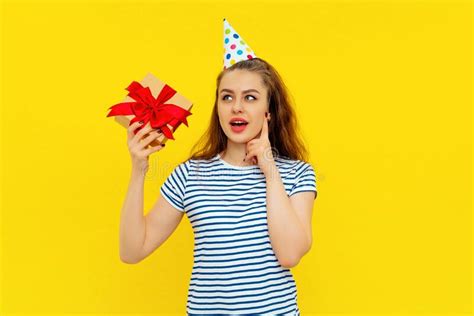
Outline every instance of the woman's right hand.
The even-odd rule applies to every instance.
[[[150,148],[147,148],[149,144],[159,137],[161,136],[161,131],[153,129],[149,123],[148,123],[134,135],[134,131],[142,125],[137,121],[128,127],[128,138],[127,142],[131,158],[132,164],[132,169],[139,172],[146,173],[148,169],[148,161],[149,155],[162,149],[166,144],[162,144],[157,146],[150,146]],[[151,133],[146,137],[143,136],[149,133]]]

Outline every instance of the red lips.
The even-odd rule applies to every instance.
[[[231,123],[236,121],[240,121],[243,122],[248,123],[246,119],[239,117],[235,117],[231,119],[230,122]]]

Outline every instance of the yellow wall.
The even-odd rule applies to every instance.
[[[302,315],[339,313],[351,314],[472,314],[472,215],[471,211],[472,173],[472,1],[351,1],[297,2],[285,1],[166,2],[152,1],[75,1],[2,1],[2,181],[1,314],[51,312],[184,314],[188,284],[192,266],[193,234],[187,217],[162,247],[138,265],[126,265],[119,260],[118,245],[119,216],[131,171],[125,129],[106,116],[108,107],[123,100],[128,84],[152,72],[194,102],[189,128],[183,125],[161,153],[153,155],[145,189],[146,212],[157,199],[162,182],[178,161],[185,158],[209,120],[217,74],[222,67],[222,20],[225,16],[258,55],[273,64],[282,75],[296,102],[296,108],[317,175],[318,197],[315,204],[313,221],[314,247],[293,270],[298,288],[298,300]]]

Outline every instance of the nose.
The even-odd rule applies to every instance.
[[[235,113],[242,112],[242,108],[243,110],[241,103],[239,99],[238,99],[233,103],[232,107],[232,111]]]

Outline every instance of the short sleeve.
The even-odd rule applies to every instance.
[[[314,169],[310,163],[305,162],[296,168],[295,175],[295,181],[290,191],[289,196],[291,196],[296,193],[301,192],[309,191],[311,192],[315,192],[315,199],[317,194],[316,182],[316,178]]]
[[[173,206],[180,212],[185,212],[184,207],[184,203],[186,184],[187,179],[189,171],[188,161],[187,161],[177,165],[161,186],[160,191],[163,197]]]

